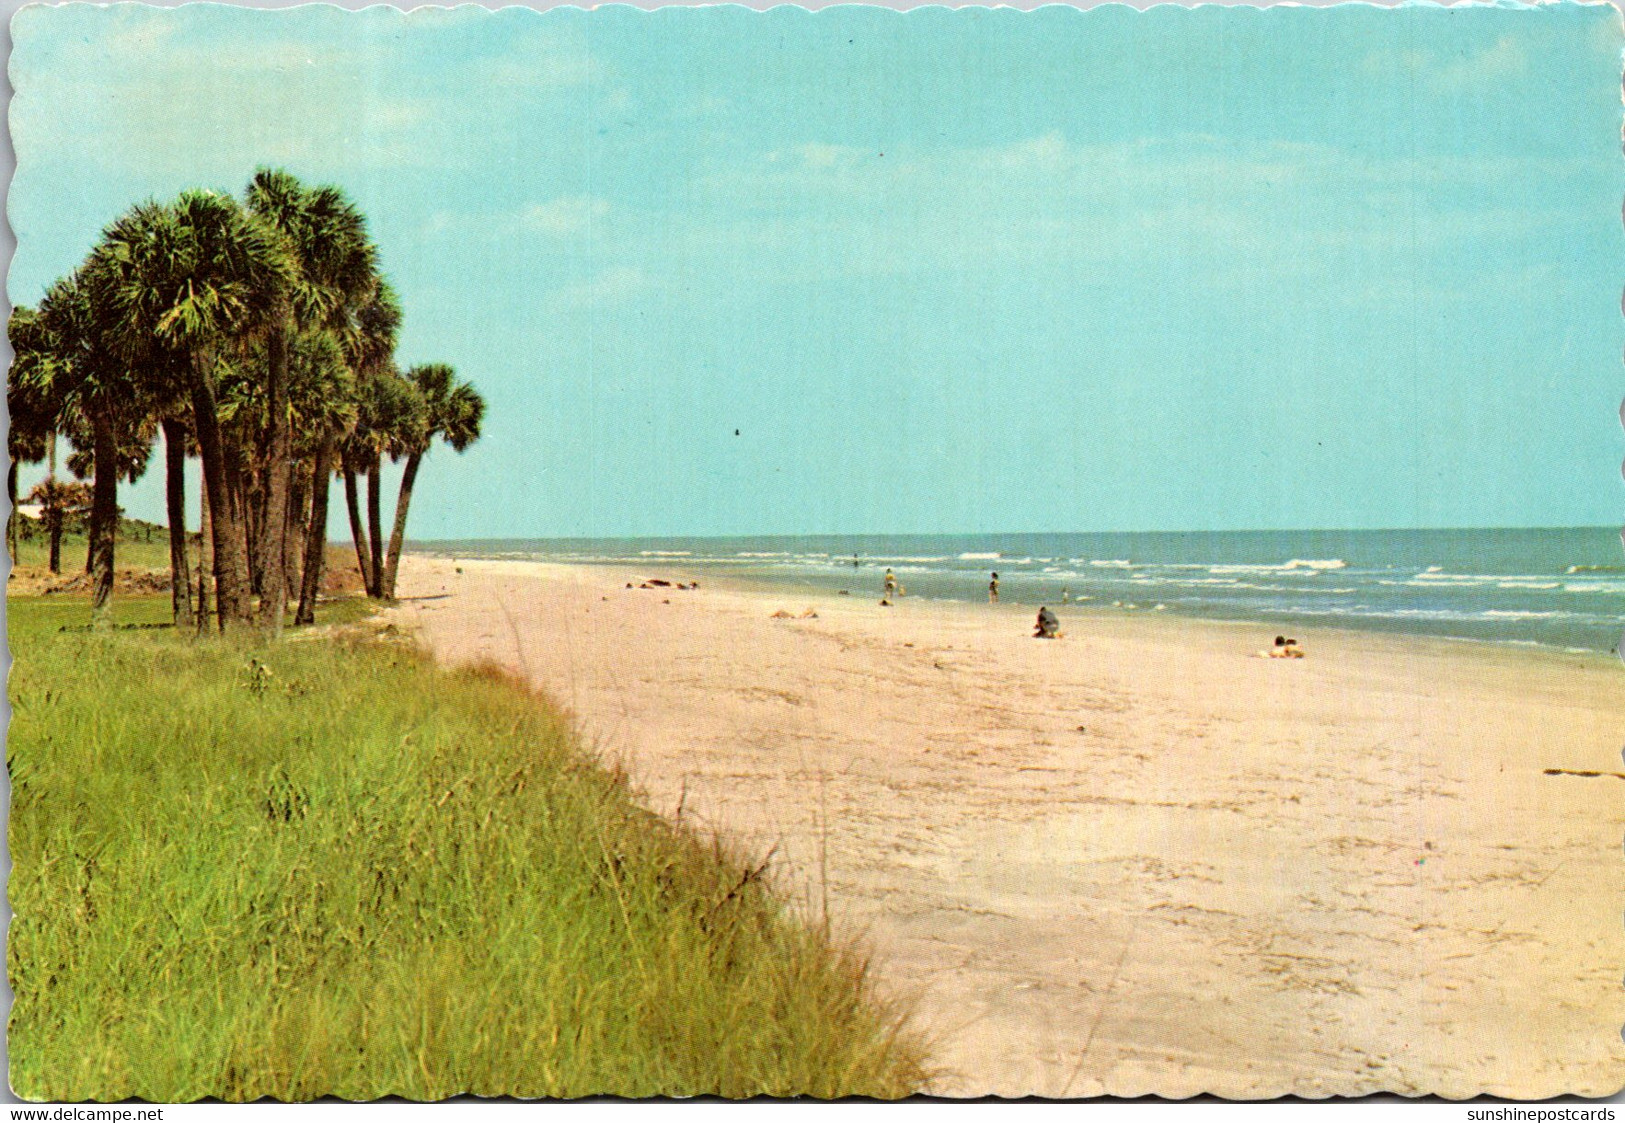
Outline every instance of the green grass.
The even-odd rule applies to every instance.
[[[115,545],[115,563],[118,568],[153,569],[167,568],[170,563],[167,530],[161,527],[151,530],[151,541],[147,540],[146,524],[134,524],[126,521],[121,524],[120,533]],[[63,575],[69,575],[82,571],[86,563],[88,540],[82,532],[64,532],[61,544],[61,564]],[[49,560],[49,540],[43,529],[36,529],[29,538],[19,537],[17,565],[45,567]]]
[[[14,656],[20,657],[32,651],[48,634],[66,629],[89,629],[91,614],[88,598],[80,596],[53,595],[49,596],[7,598],[7,618],[8,634]],[[166,595],[117,596],[113,597],[114,625],[142,627],[169,624],[172,620],[171,598]]]
[[[343,640],[268,645],[184,639],[170,631],[58,632],[76,606],[51,597],[10,600],[13,720],[7,758],[12,780],[9,971],[15,999],[8,1036],[12,1087],[28,1100],[222,1099],[476,1095],[907,1095],[921,1085],[920,1052],[871,992],[861,964],[782,912],[744,862],[636,807],[623,782],[583,755],[558,717],[495,672],[442,672],[402,645]],[[166,615],[167,597],[117,601],[126,623]]]
[[[92,615],[88,598],[81,596],[50,595],[33,597],[8,597],[8,623],[11,629],[13,652],[17,653],[16,629],[21,625],[25,638],[58,631],[85,631],[91,628]],[[168,628],[172,625],[173,613],[171,597],[167,593],[159,595],[116,594],[112,599],[114,628]],[[336,594],[317,601],[315,623],[317,627],[358,623],[378,610],[380,604],[361,594]],[[293,632],[291,608],[286,617],[286,627]]]

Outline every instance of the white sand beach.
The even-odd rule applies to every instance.
[[[400,593],[395,618],[447,664],[493,659],[525,675],[570,712],[601,755],[622,763],[653,808],[772,856],[776,885],[816,918],[826,905],[838,930],[862,938],[885,990],[912,1002],[942,1070],[932,1088],[941,1095],[1350,1095],[1381,1091],[1525,1097],[1612,1093],[1625,1082],[1621,835],[1625,822],[1625,673],[1614,659],[1351,632],[1297,632],[1307,659],[1258,659],[1275,628],[1062,608],[1063,640],[1030,639],[1035,605],[877,604],[878,591],[845,597],[702,586],[698,591],[625,589],[626,582],[678,572],[407,558]]]

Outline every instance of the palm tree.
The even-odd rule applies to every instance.
[[[219,623],[222,630],[252,618],[241,524],[227,492],[227,450],[223,447],[215,391],[215,371],[222,351],[237,340],[265,329],[273,321],[288,288],[296,282],[296,271],[282,238],[228,196],[192,189],[167,206],[148,202],[131,209],[105,231],[90,268],[100,305],[108,311],[111,335],[127,356],[151,361],[155,351],[170,361],[151,365],[183,372],[201,459],[210,514]]]
[[[69,467],[94,474],[90,537],[97,623],[107,621],[118,519],[117,482],[144,472],[158,429],[163,429],[176,622],[183,625],[193,612],[185,522],[185,460],[193,443],[203,464],[204,564],[198,577],[198,625],[207,621],[211,584],[221,630],[254,619],[253,593],[260,592],[259,622],[279,629],[287,599],[299,593],[298,620],[309,622],[321,583],[331,480],[336,462],[344,474],[352,531],[370,596],[392,596],[412,492],[423,456],[437,435],[460,450],[477,437],[484,403],[446,367],[421,367],[403,379],[391,360],[401,318],[398,300],[379,274],[363,216],[336,187],[307,188],[286,172],[260,168],[242,203],[211,191],[185,191],[173,203],[142,202],[108,226],[82,268],[51,287],[37,309],[17,309],[9,326],[17,356],[7,394],[11,412],[9,493],[15,507],[19,463],[41,456],[60,431],[76,446]],[[381,526],[382,457],[408,461],[386,561]],[[356,473],[368,476],[367,525],[362,524]]]
[[[112,351],[104,307],[95,300],[85,269],[52,283],[38,307],[37,320],[46,360],[42,369],[59,398],[64,429],[71,429],[81,452],[88,446],[94,464],[79,463],[79,469],[91,468],[94,475],[92,505],[88,530],[93,624],[100,627],[110,626],[118,509],[116,487],[121,471],[120,429],[134,426],[133,418],[141,413],[141,388],[129,365]]]
[[[369,597],[384,598],[384,572],[381,521],[381,463],[384,455],[397,460],[426,441],[427,421],[425,403],[416,386],[397,372],[393,371],[374,377],[360,387],[358,421],[345,446],[346,485],[352,528]],[[361,531],[355,502],[355,471],[364,471],[367,478],[367,530]]]
[[[459,454],[479,438],[485,407],[485,401],[469,383],[457,381],[453,369],[444,363],[415,366],[405,376],[417,389],[424,403],[425,423],[406,451],[406,461],[395,511],[394,525],[382,582],[382,597],[394,599],[397,572],[416,477],[423,457],[437,436]]]
[[[92,508],[92,489],[83,483],[62,482],[51,476],[35,486],[28,495],[28,501],[41,507],[41,520],[48,536],[48,571],[54,574],[61,573],[61,540],[66,522],[71,518],[83,516]]]
[[[56,427],[61,404],[56,401],[46,365],[50,361],[44,350],[46,342],[35,311],[31,308],[20,306],[13,310],[8,327],[14,358],[7,390],[9,463],[7,481],[10,510],[7,525],[7,547],[13,563],[17,561],[17,537],[18,470],[21,463],[33,463],[45,459]]]
[[[257,544],[264,513],[264,458],[260,455],[270,423],[265,378],[267,342],[264,337],[237,337],[218,355],[215,370],[216,409],[224,455],[225,496],[235,519],[244,552],[251,593],[258,593],[262,584]]]
[[[186,525],[185,463],[190,441],[188,428],[184,419],[169,411],[161,419],[165,456],[166,480],[166,507],[169,533],[173,622],[178,629],[188,629],[195,625],[191,595],[191,580]],[[206,608],[200,604],[199,611],[206,612]]]
[[[295,624],[314,623],[314,604],[320,591],[324,566],[328,512],[328,488],[332,474],[332,457],[335,444],[353,428],[357,414],[354,374],[334,333],[312,332],[298,342],[290,366],[290,398],[296,423],[295,456],[310,464],[308,512],[303,542],[295,542],[304,547]]]
[[[151,460],[157,428],[156,420],[142,406],[138,390],[132,386],[130,393],[111,411],[113,436],[110,452],[104,450],[115,485],[119,480],[134,485],[145,473]],[[95,427],[82,410],[67,410],[63,417],[63,433],[68,439],[71,450],[65,462],[70,473],[79,480],[95,478],[102,473],[97,457]],[[106,531],[107,549],[111,550],[116,542],[120,509],[116,506],[116,494]],[[96,573],[98,535],[92,533],[87,551],[86,572],[94,577]],[[105,510],[101,517],[109,518]]]
[[[374,595],[375,585],[372,563],[372,553],[359,503],[357,475],[365,472],[370,455],[365,446],[365,435],[353,430],[340,450],[340,471],[344,481],[347,512],[353,542],[364,587],[369,597]]]
[[[122,482],[134,484],[144,475],[150,463],[158,429],[157,418],[139,408],[139,403],[132,403],[132,409],[114,413],[115,442],[113,463],[118,477]],[[90,479],[95,471],[94,436],[88,418],[78,411],[64,411],[62,433],[71,447],[64,464],[77,479]]]
[[[259,624],[280,630],[286,599],[285,541],[292,467],[288,387],[289,353],[298,330],[338,322],[347,306],[372,289],[376,281],[376,252],[366,236],[365,219],[337,187],[305,188],[296,178],[283,171],[263,168],[257,171],[246,193],[248,209],[282,237],[294,270],[294,282],[279,294],[267,336],[266,392],[267,436],[263,452],[263,514],[258,520],[255,548],[261,591]]]
[[[295,618],[309,623],[325,555],[329,473],[336,467],[344,478],[348,516],[363,582],[370,596],[374,588],[370,551],[361,520],[356,487],[356,467],[364,453],[365,441],[356,439],[355,428],[360,424],[359,395],[376,380],[393,374],[392,357],[402,317],[399,301],[391,287],[380,278],[369,297],[355,306],[342,326],[336,332],[353,380],[358,413],[350,418],[342,431],[334,430],[318,454],[312,477],[313,491],[311,527],[306,549],[306,572],[317,574],[314,587],[308,579],[301,597],[302,606]]]

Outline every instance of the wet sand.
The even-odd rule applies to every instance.
[[[626,590],[625,583],[676,572],[406,558],[401,587],[397,618],[448,664],[492,658],[529,677],[575,717],[590,745],[624,765],[651,806],[773,856],[777,887],[801,907],[862,938],[888,991],[911,999],[941,1071],[932,1090],[945,1095],[1343,1095],[1387,1092],[1528,1097],[1611,1094],[1625,1083],[1622,829],[1625,825],[1625,672],[1615,659],[1336,631],[1299,632],[1306,660],[1258,659],[1276,628],[1062,608],[1063,640],[1030,639],[1036,606],[949,605],[908,600],[884,609],[871,588],[851,597],[728,588]]]

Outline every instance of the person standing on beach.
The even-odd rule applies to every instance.
[[[998,603],[999,597],[999,580],[997,572],[992,572],[988,589],[989,593],[989,603]]]
[[[897,589],[897,581],[891,569],[887,568],[884,579],[884,595],[887,599],[891,599],[896,593]]]

